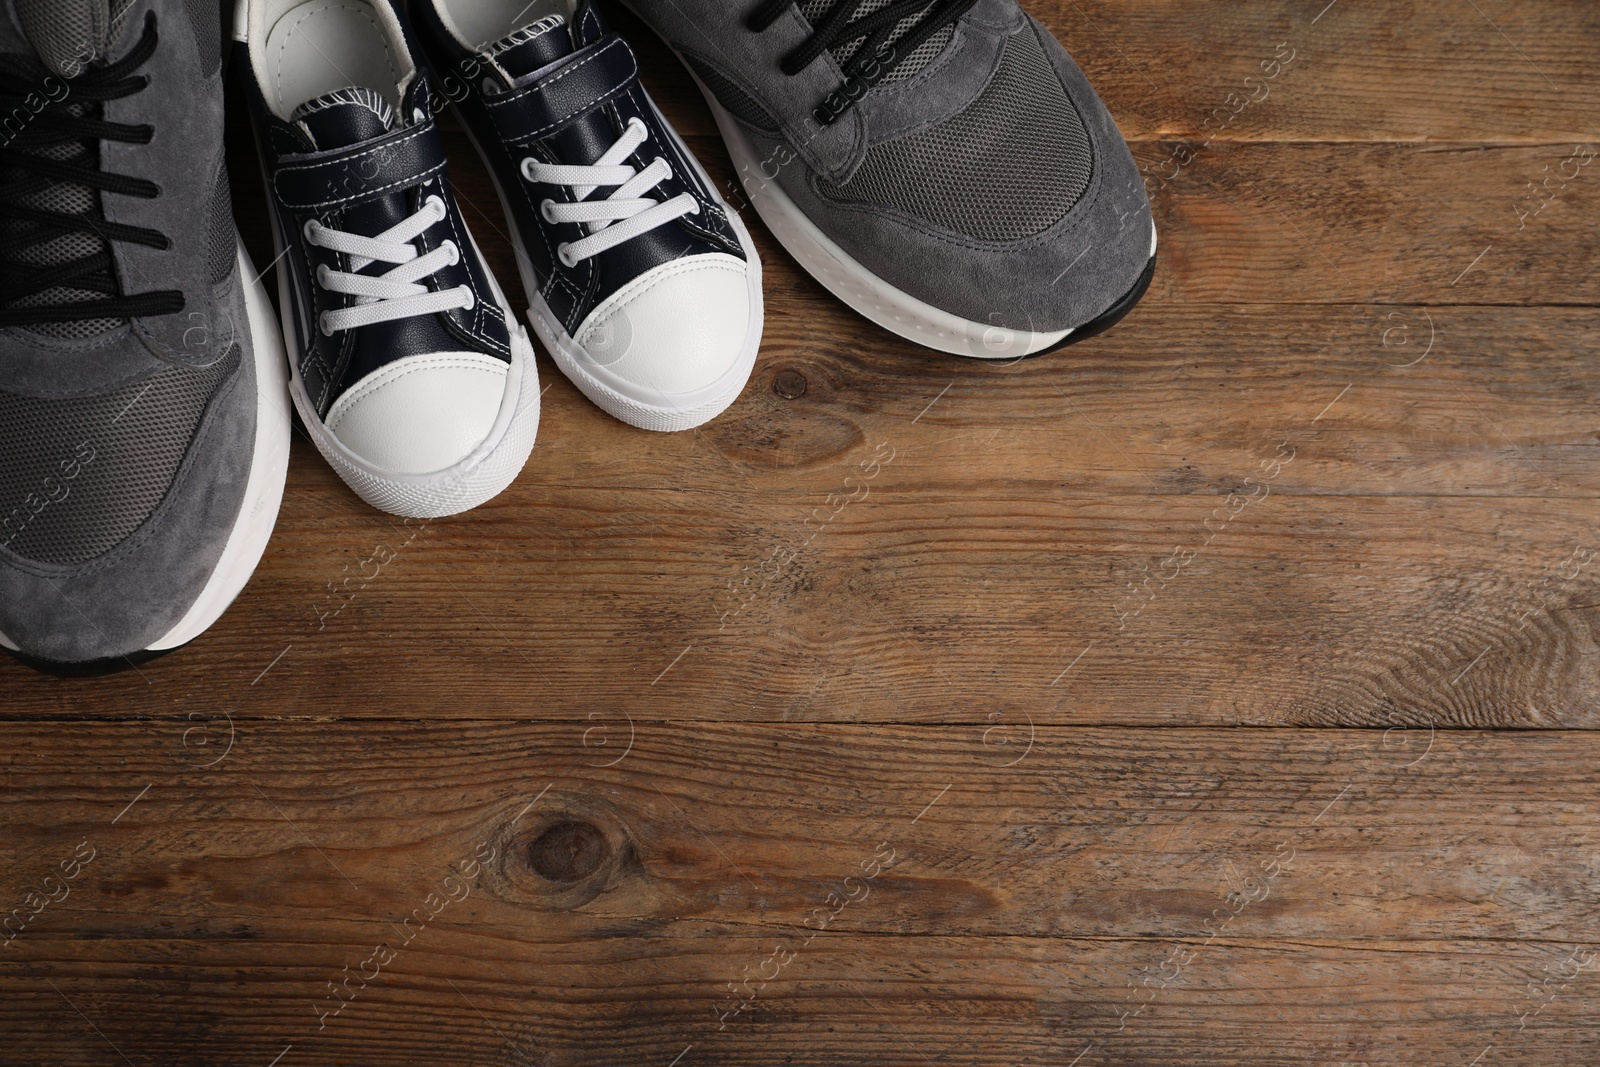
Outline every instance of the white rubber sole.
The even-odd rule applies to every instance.
[[[657,117],[673,139],[683,158],[689,162],[725,212],[745,254],[750,320],[738,359],[715,382],[691,393],[667,394],[623,379],[598,362],[570,335],[544,299],[509,202],[496,172],[465,122],[460,123],[487,166],[508,225],[524,290],[529,301],[528,316],[530,324],[560,369],[589,400],[620,421],[642,429],[665,432],[683,431],[706,423],[729,408],[747,385],[756,361],[764,328],[764,304],[761,261],[748,231],[737,213],[717,194],[715,185],[692,154],[657,110]]]
[[[173,650],[195,639],[222,616],[248,582],[263,555],[277,520],[286,481],[292,429],[284,345],[278,327],[273,320],[269,299],[241,242],[235,255],[244,285],[248,333],[253,352],[257,384],[256,429],[250,471],[238,518],[207,583],[180,621],[166,634],[145,649],[154,652]],[[18,645],[0,633],[0,646],[20,652]]]
[[[764,170],[765,163],[738,124],[685,63],[712,112],[751,203],[777,239],[805,270],[853,310],[889,331],[921,345],[949,354],[984,359],[1011,359],[1057,347],[1073,333],[1073,329],[1046,333],[1010,329],[953,315],[902,291],[866,268],[820,230]],[[1153,223],[1149,256],[1154,257],[1158,238]]]
[[[311,439],[327,462],[363,501],[387,513],[416,518],[437,518],[457,514],[483,504],[507,488],[522,471],[534,447],[540,415],[539,389],[533,348],[524,328],[518,323],[492,273],[485,268],[496,301],[504,313],[510,335],[512,355],[500,409],[486,439],[466,457],[448,468],[423,474],[389,471],[366,460],[346,447],[323,423],[305,388],[298,369],[298,358],[289,361],[289,392]],[[278,277],[283,336],[296,337],[288,269],[280,264]],[[272,231],[280,261],[285,250],[275,214]],[[463,218],[463,226],[481,264],[483,257]]]

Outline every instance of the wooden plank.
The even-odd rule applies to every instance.
[[[290,1067],[313,1064],[549,1064],[553,1067],[778,1067],[799,1062],[850,1067],[868,1062],[905,1067],[944,1061],[988,1067],[1053,1064],[1098,1067],[1158,1063],[1277,1067],[1494,1063],[1530,1067],[1593,1061],[1600,1049],[1594,967],[1562,981],[1592,950],[1580,945],[1472,941],[1341,944],[1220,939],[1213,944],[1010,938],[824,938],[802,951],[758,993],[745,1011],[716,1029],[736,990],[780,947],[771,937],[601,939],[553,942],[472,931],[440,920],[386,967],[319,1031],[319,1012],[333,1002],[327,984],[359,970],[381,932],[352,930],[346,944],[309,939],[274,945],[235,937],[189,941],[56,942],[51,965],[8,982],[0,1018],[8,1038],[0,1062],[93,1065],[127,1061],[187,1067],[227,1062]]]
[[[1166,138],[1291,141],[1478,141],[1536,143],[1600,140],[1593,109],[1600,88],[1589,45],[1600,34],[1600,16],[1583,0],[1553,0],[1518,4],[1478,0],[1477,8],[1425,3],[1378,7],[1358,4],[1253,0],[1228,4],[1198,4],[1169,0],[1131,4],[1117,0],[1036,0],[1025,7],[1066,44],[1131,140]],[[614,20],[640,52],[645,84],[682,131],[713,134],[710,116],[682,67],[639,22],[613,4]]]
[[[1590,890],[1597,863],[1588,845],[1600,799],[1587,759],[1593,737],[1582,732],[1492,733],[1413,729],[1325,731],[1071,729],[1004,717],[976,726],[672,724],[615,715],[567,723],[308,722],[178,718],[75,726],[74,773],[63,775],[58,724],[11,724],[1,851],[11,905],[78,851],[82,878],[6,941],[5,967],[49,959],[54,941],[66,938],[332,940],[398,924],[455,869],[467,885],[449,921],[491,935],[583,942],[595,938],[806,935],[808,922],[856,935],[1166,938],[1226,936],[1333,940],[1600,939]],[[1216,913],[1245,905],[1249,920]]]
[[[1172,497],[1155,520],[1151,500],[1019,500],[991,491],[956,511],[947,497],[900,493],[885,486],[882,498],[834,522],[807,545],[808,533],[692,514],[652,511],[646,493],[617,493],[603,512],[588,494],[558,492],[536,509],[509,499],[468,524],[430,526],[416,534],[371,515],[324,527],[312,517],[288,520],[272,559],[228,617],[184,654],[118,676],[72,685],[39,681],[14,663],[3,667],[6,717],[230,711],[250,715],[458,718],[576,718],[621,707],[644,718],[979,722],[994,712],[1137,724],[1407,723],[1467,726],[1595,726],[1596,671],[1593,509],[1524,498],[1491,506],[1454,498],[1274,498],[1232,520],[1217,498]],[[540,528],[543,513],[586,518]],[[949,512],[929,531],[930,501]]]
[[[1597,931],[1589,839],[1600,797],[1587,765],[1588,735],[1409,732],[1039,730],[1031,750],[968,730],[641,723],[621,760],[584,730],[625,724],[243,723],[220,759],[225,723],[203,737],[182,719],[77,726],[67,775],[57,725],[13,725],[4,802],[6,899],[21,905],[31,883],[53,896],[0,951],[0,1062],[107,1062],[110,1042],[133,1062],[316,1062],[663,1063],[692,1046],[700,1063],[869,1062],[1067,1063],[1087,1047],[1086,1063],[1466,1063],[1492,1043],[1499,1063],[1585,1062],[1600,1001],[1588,955]]]
[[[1167,299],[1233,302],[1298,301],[1312,294],[1333,302],[1419,304],[1595,304],[1600,293],[1593,280],[1567,277],[1568,268],[1593,273],[1597,147],[1562,145],[1497,148],[1483,145],[1271,145],[1213,144],[1178,170],[1170,146],[1135,145],[1136,157],[1149,171],[1159,229],[1169,239],[1162,293]],[[1564,168],[1573,178],[1551,177]]]

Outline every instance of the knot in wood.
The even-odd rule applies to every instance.
[[[562,884],[572,884],[586,879],[604,866],[612,850],[604,832],[590,822],[569,820],[557,823],[544,830],[528,847],[529,864],[538,875],[550,881]]]

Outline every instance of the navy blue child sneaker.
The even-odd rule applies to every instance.
[[[760,261],[748,233],[640,84],[638,65],[626,41],[609,30],[589,0],[412,0],[413,17],[424,48],[496,181],[516,246],[532,326],[565,374],[597,405],[619,419],[647,430],[682,430],[703,424],[733,404],[750,377],[764,327]]]
[[[326,460],[364,500],[388,512],[421,518],[448,515],[483,504],[515,480],[533,448],[539,416],[539,391],[532,345],[478,251],[453,195],[427,71],[417,62],[402,14],[387,0],[238,0],[233,48],[258,136],[278,251],[281,313],[291,355],[291,392],[304,424]]]

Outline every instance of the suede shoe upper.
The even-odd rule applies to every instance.
[[[1110,115],[1058,41],[1011,0],[811,0],[729,4],[724,0],[628,0],[631,7],[670,42],[755,148],[757,158],[745,182],[776,182],[812,225],[877,277],[931,306],[974,322],[1042,333],[1071,329],[1099,317],[1138,284],[1153,254],[1153,227],[1143,182]]]
[[[0,189],[0,589],[0,635],[30,656],[62,664],[112,659],[143,650],[173,629],[207,585],[240,515],[256,437],[257,384],[223,160],[220,28],[214,7],[173,0],[14,0],[0,12]]]

